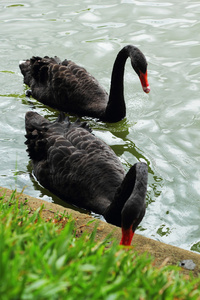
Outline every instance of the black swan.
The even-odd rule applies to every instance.
[[[30,87],[29,95],[31,95],[40,102],[64,112],[71,113],[80,116],[87,116],[97,118],[104,121],[111,122],[117,122],[124,118],[126,114],[126,109],[124,99],[124,88],[123,84],[125,63],[128,57],[130,57],[132,66],[135,71],[139,76],[144,92],[149,93],[150,89],[147,77],[147,65],[146,58],[140,50],[134,46],[128,45],[123,48],[118,54],[113,67],[111,80],[110,95],[102,88],[96,79],[87,72],[84,68],[77,65],[73,62],[69,60],[65,60],[62,62],[58,57],[50,58],[46,56],[44,58],[38,57],[33,57],[29,60],[21,62],[19,66],[24,77],[24,83]]]
[[[40,183],[46,188],[58,196],[63,200],[97,213],[103,215],[106,221],[117,226],[122,227],[122,237],[120,245],[130,245],[134,232],[144,216],[146,207],[145,199],[147,190],[148,168],[146,163],[139,162],[133,165],[126,175],[120,161],[111,148],[101,140],[92,134],[91,130],[85,122],[77,121],[71,124],[62,111],[56,121],[50,122],[37,113],[31,111],[26,113],[25,121],[27,150],[32,161],[34,174]]]

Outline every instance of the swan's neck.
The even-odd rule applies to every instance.
[[[117,191],[114,200],[107,209],[104,215],[105,219],[110,223],[124,228],[125,229],[129,229],[131,225],[135,230],[141,219],[144,215],[145,209],[145,200],[147,188],[147,184],[148,170],[146,163],[138,163],[133,166],[129,170]]]
[[[109,98],[105,114],[105,119],[106,119],[112,122],[116,122],[119,121],[124,118],[126,114],[126,110],[124,98],[124,73],[125,63],[129,55],[127,48],[123,48],[118,54],[114,63],[113,69],[112,71],[111,82]]]

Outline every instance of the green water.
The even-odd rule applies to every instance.
[[[112,1],[68,0],[46,1],[42,0],[0,1],[0,116],[0,155],[1,161],[0,186],[21,190],[26,185],[25,193],[47,200],[60,203],[58,199],[38,184],[31,175],[31,169],[24,142],[24,115],[27,110],[33,109],[52,120],[57,116],[57,112],[33,100],[29,101],[25,96],[25,87],[18,66],[19,61],[35,55],[56,55],[63,59],[68,58],[83,66],[98,79],[105,88],[109,90],[110,78],[113,62],[119,50],[127,44],[133,44],[140,48],[147,57],[149,80],[151,91],[148,95],[144,94],[137,77],[127,61],[125,79],[125,96],[128,116],[122,121],[115,124],[97,123],[93,120],[88,120],[95,133],[112,147],[124,165],[126,170],[138,160],[146,161],[149,166],[149,180],[147,200],[148,204],[146,215],[136,233],[170,244],[200,252],[200,183],[199,156],[200,141],[199,137],[200,121],[199,109],[200,105],[200,61],[199,57],[200,49],[199,35],[200,29],[200,1],[154,1],[136,1],[132,0]]]

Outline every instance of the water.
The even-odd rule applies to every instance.
[[[200,172],[199,168],[200,128],[200,103],[199,99],[200,67],[199,55],[200,51],[199,33],[200,29],[200,1],[153,1],[136,1],[132,0],[110,1],[98,0],[94,1],[86,0],[69,1],[21,0],[0,2],[0,78],[1,82],[0,93],[0,154],[1,160],[0,185],[9,188],[16,188],[20,191],[26,186],[25,193],[49,201],[62,202],[38,184],[31,174],[31,169],[24,142],[24,115],[27,110],[33,109],[52,120],[57,116],[57,112],[33,100],[29,101],[25,96],[25,87],[18,66],[18,61],[35,55],[57,55],[63,59],[68,58],[83,66],[99,80],[108,91],[113,62],[119,50],[127,44],[133,44],[141,49],[147,57],[149,80],[151,87],[151,93],[147,95],[143,93],[137,77],[127,61],[125,79],[125,95],[127,110],[127,118],[116,124],[97,123],[93,120],[87,120],[94,129],[94,133],[105,141],[112,147],[123,163],[126,170],[138,160],[146,161],[149,165],[149,182],[147,199],[148,205],[146,215],[136,233],[170,244],[200,252],[200,224],[199,220],[200,210]]]

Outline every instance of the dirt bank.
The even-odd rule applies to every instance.
[[[133,251],[138,251],[139,253],[146,252],[150,253],[155,259],[155,264],[159,266],[164,263],[174,265],[178,265],[180,261],[185,260],[192,260],[197,266],[191,271],[187,270],[183,268],[180,268],[180,271],[186,274],[192,272],[194,276],[198,276],[200,272],[200,255],[180,248],[169,245],[135,234],[132,243],[133,247]],[[21,194],[17,194],[19,201],[24,202],[29,201],[25,204],[28,205],[33,212],[44,203],[44,208],[42,212],[42,218],[49,219],[54,218],[54,214],[67,212],[68,214],[72,214],[77,228],[77,233],[82,234],[80,233],[84,231],[91,232],[94,227],[96,222],[93,222],[89,225],[86,224],[93,218],[86,214],[82,213],[51,203],[20,193]],[[100,240],[105,238],[108,234],[112,232],[112,236],[120,242],[121,236],[121,229],[115,226],[111,225],[97,219],[98,225],[97,230],[97,234],[96,238]],[[9,199],[12,192],[10,189],[0,188],[0,196],[3,196],[5,193],[5,199]]]

